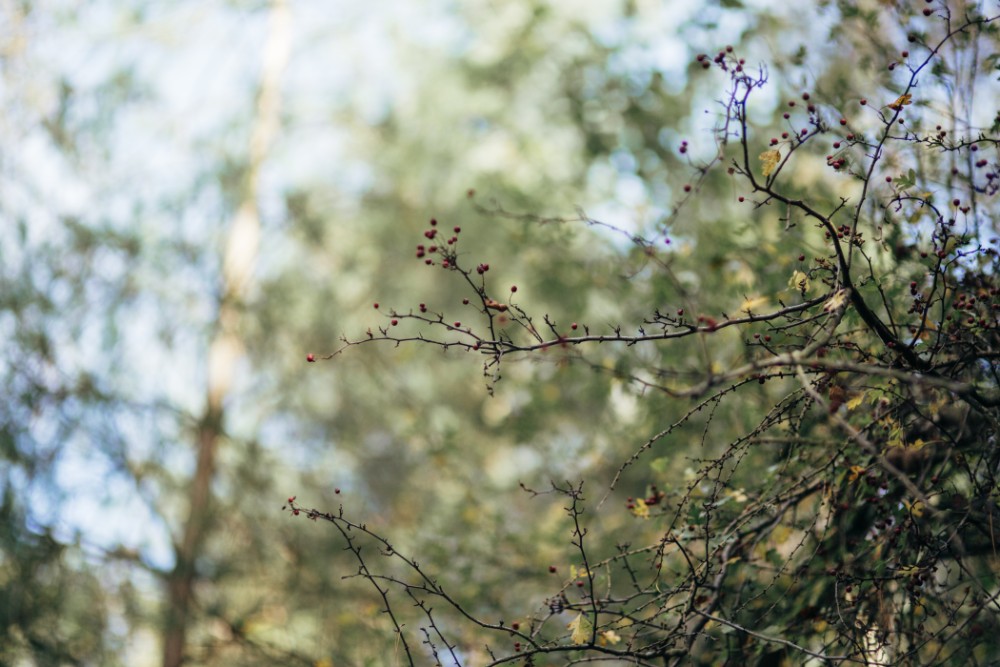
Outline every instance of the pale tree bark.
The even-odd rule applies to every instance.
[[[243,353],[243,342],[240,331],[242,307],[251,285],[261,235],[258,202],[260,170],[280,125],[280,82],[289,58],[291,42],[290,11],[286,0],[271,0],[268,35],[263,54],[262,71],[250,139],[248,162],[241,196],[234,216],[229,224],[223,258],[222,289],[216,324],[208,355],[208,370],[205,403],[199,422],[195,446],[197,450],[196,469],[188,488],[188,515],[175,546],[175,569],[167,576],[163,660],[163,667],[178,667],[185,662],[187,633],[193,611],[194,590],[198,575],[196,564],[212,526],[212,486],[220,442],[224,433],[225,411],[224,402],[231,392],[235,368]]]

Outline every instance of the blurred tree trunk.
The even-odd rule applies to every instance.
[[[280,80],[289,58],[290,46],[290,13],[286,0],[273,0],[270,9],[268,36],[263,52],[261,81],[251,131],[248,160],[242,191],[228,233],[224,250],[221,293],[216,324],[208,355],[208,372],[204,412],[199,421],[196,440],[197,458],[196,468],[188,490],[189,512],[179,543],[175,544],[175,568],[167,578],[163,660],[164,667],[178,667],[184,663],[187,631],[192,611],[195,584],[198,576],[196,564],[212,527],[213,509],[212,486],[220,442],[224,436],[225,400],[231,391],[234,372],[243,351],[241,332],[241,316],[252,278],[261,234],[257,201],[260,170],[280,124]]]

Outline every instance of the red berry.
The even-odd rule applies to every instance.
[[[739,196],[738,199],[738,201],[742,203],[743,202],[745,201],[745,197],[743,196]]]
[[[859,103],[863,106],[867,105],[867,100],[864,98],[862,98]]]
[[[550,573],[554,573],[558,570],[557,569],[554,565],[550,565],[548,569]]]
[[[373,305],[374,308],[377,309],[379,308],[379,303],[377,302],[376,301]]]
[[[577,330],[578,328],[578,324],[575,322],[574,321],[571,325],[571,329],[573,330]]]
[[[461,322],[459,321],[457,321],[453,323],[453,325],[456,329],[457,328],[461,326]]]
[[[315,355],[311,353],[308,353],[306,357],[307,362],[311,363],[316,361],[315,360]]]
[[[841,124],[839,125],[845,126],[847,125],[847,121],[846,118],[841,118],[839,122]]]
[[[391,320],[391,325],[393,326],[397,326],[399,322],[398,323],[398,319],[395,319],[395,318]]]
[[[510,290],[513,294],[513,292],[517,292],[518,289],[516,285],[512,285],[514,286],[511,286]]]

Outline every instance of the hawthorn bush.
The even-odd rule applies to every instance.
[[[486,391],[493,392],[506,365],[540,357],[625,380],[642,400],[667,400],[663,421],[610,467],[596,467],[600,483],[556,480],[543,488],[521,483],[531,501],[564,506],[568,563],[539,563],[531,581],[538,598],[502,610],[452,593],[438,572],[347,509],[313,509],[288,499],[292,514],[331,523],[357,561],[356,573],[377,591],[404,664],[755,664],[984,665],[1000,655],[1000,507],[1000,296],[996,199],[1000,187],[997,16],[929,1],[893,10],[891,31],[862,49],[848,28],[833,33],[869,69],[866,89],[852,91],[822,78],[810,91],[770,82],[770,72],[731,47],[696,57],[691,68],[724,83],[714,137],[692,137],[675,145],[677,165],[685,165],[668,213],[651,229],[622,228],[582,214],[562,219],[515,214],[470,192],[474,213],[492,222],[573,225],[610,260],[609,297],[637,319],[599,325],[532,309],[529,291],[496,278],[487,250],[475,246],[475,226],[432,220],[414,246],[415,262],[465,293],[452,312],[422,303],[404,309],[375,303],[378,323],[330,353],[307,355],[308,362],[330,360],[359,346],[411,344],[467,353],[482,362]],[[749,247],[711,224],[724,215],[743,216],[755,233]],[[841,3],[843,21],[864,21],[882,10]],[[731,271],[756,275],[755,290],[742,293]],[[604,529],[600,518],[611,514],[630,518]],[[777,87],[777,110],[761,91]]]

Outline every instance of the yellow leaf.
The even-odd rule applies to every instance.
[[[865,472],[865,468],[861,466],[857,465],[853,465],[850,469],[850,474],[847,481],[853,482],[857,480],[861,474]]]
[[[902,107],[911,104],[912,96],[909,94],[904,94],[897,98],[897,100],[892,103],[888,105],[889,108],[897,111],[902,109]]]
[[[808,276],[803,272],[796,270],[788,282],[789,289],[798,290],[804,294],[810,290],[810,282]]]
[[[752,298],[746,298],[740,308],[741,312],[750,312],[757,309],[767,307],[769,304],[769,298],[765,296],[760,296]]]
[[[599,638],[599,645],[615,645],[621,641],[621,637],[613,630],[607,630],[600,633]]]
[[[853,398],[849,399],[845,404],[848,411],[852,411],[861,405],[864,399],[864,394],[859,394]]]
[[[581,612],[577,617],[566,626],[572,631],[571,640],[575,646],[589,643],[592,630],[592,624]]]
[[[781,153],[777,150],[767,150],[760,154],[759,158],[762,163],[762,174],[766,177],[770,176],[781,159]]]
[[[640,498],[635,501],[632,509],[631,510],[634,516],[645,519],[649,517],[649,509],[644,500]]]
[[[922,501],[917,500],[912,503],[905,501],[904,502],[905,507],[909,510],[912,515],[913,516],[918,518],[923,516],[924,512],[924,506]]]

